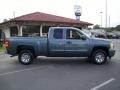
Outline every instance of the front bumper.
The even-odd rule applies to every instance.
[[[109,52],[109,56],[110,58],[114,56],[115,54],[115,50],[114,49],[110,49]]]

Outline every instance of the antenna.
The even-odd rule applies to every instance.
[[[74,8],[75,12],[76,20],[80,20],[81,12],[81,6],[77,5],[75,5]]]

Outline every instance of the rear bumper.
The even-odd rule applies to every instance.
[[[114,56],[115,54],[115,50],[114,49],[110,49],[109,52],[109,56],[110,58]]]
[[[7,54],[15,56],[15,55],[16,54],[11,51],[7,49],[5,52],[5,54]]]

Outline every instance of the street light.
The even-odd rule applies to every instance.
[[[101,16],[101,29],[102,27],[102,13],[104,12],[100,12]]]
[[[106,11],[105,18],[106,16],[105,25],[106,29],[107,27],[107,0],[106,1],[106,5],[105,6]]]

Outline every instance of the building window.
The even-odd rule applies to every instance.
[[[39,37],[40,35],[40,26],[35,25],[37,26],[35,26],[31,25],[27,25],[22,27],[23,36],[26,37]]]
[[[18,36],[18,29],[15,25],[15,27],[10,27],[10,36]]]

